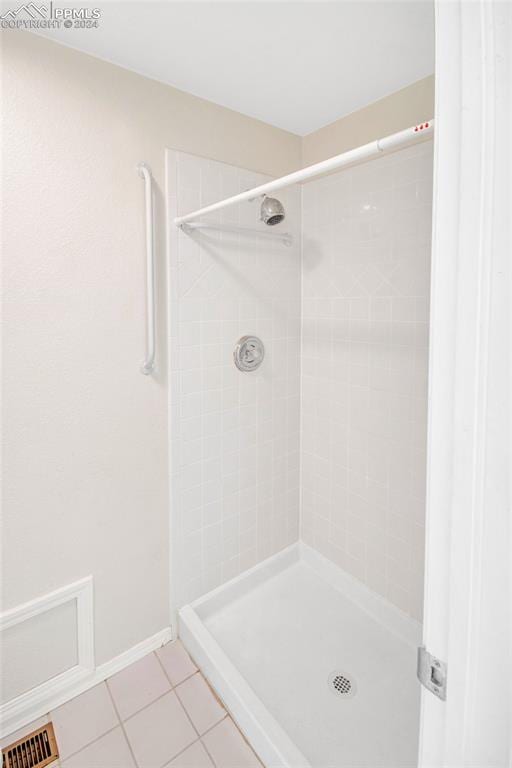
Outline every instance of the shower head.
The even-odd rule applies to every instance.
[[[264,195],[261,205],[261,220],[267,225],[272,226],[281,222],[285,217],[285,211],[283,206],[279,200]]]

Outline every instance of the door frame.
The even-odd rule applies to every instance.
[[[504,768],[511,764],[511,693],[512,681],[511,582],[510,441],[511,425],[510,394],[511,306],[512,134],[511,106],[512,82],[512,13],[508,4],[483,0],[436,0],[436,117],[430,342],[429,417],[428,433],[424,640],[427,650],[447,663],[447,701],[442,701],[422,688],[419,768],[445,767]]]

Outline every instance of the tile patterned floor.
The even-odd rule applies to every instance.
[[[259,760],[193,663],[180,641],[175,641],[146,656],[107,680],[68,702],[20,731],[2,740],[2,746],[22,737],[49,719],[53,721],[60,754],[60,762],[51,764],[63,768],[194,768],[262,768]]]

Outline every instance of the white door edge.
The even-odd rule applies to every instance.
[[[424,642],[430,652],[448,663],[447,696],[445,703],[423,689],[419,757],[419,768],[445,767],[506,768],[511,760],[512,613],[510,467],[511,401],[510,356],[512,341],[510,309],[512,302],[511,268],[512,72],[512,14],[510,3],[459,0],[436,2],[436,130],[434,164],[434,200],[428,448]]]

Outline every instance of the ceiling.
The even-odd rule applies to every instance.
[[[300,135],[304,135],[434,72],[434,19],[433,0],[364,1],[322,0],[232,0],[227,2],[186,0],[179,2],[74,2],[65,5],[101,7],[102,13],[99,29],[61,29],[44,31],[45,36],[221,105]]]

